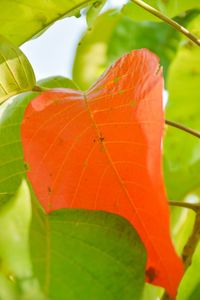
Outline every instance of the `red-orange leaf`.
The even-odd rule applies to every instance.
[[[147,272],[147,280],[151,283],[165,287],[172,296],[176,295],[176,290],[182,275],[182,263],[176,254],[171,241],[169,231],[169,215],[161,169],[161,143],[164,121],[163,117],[162,100],[163,80],[157,57],[147,50],[143,49],[134,51],[120,59],[85,93],[68,89],[52,90],[45,92],[32,101],[26,110],[22,126],[22,137],[25,160],[30,166],[28,176],[41,203],[47,212],[64,207],[82,208],[103,210],[119,214],[127,218],[137,230],[146,246],[148,253]]]

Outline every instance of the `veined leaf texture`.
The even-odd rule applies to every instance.
[[[148,257],[146,272],[147,281],[165,288],[174,297],[183,272],[183,266],[174,249],[170,238],[169,227],[169,214],[162,173],[161,145],[164,125],[164,117],[162,103],[163,80],[158,58],[148,50],[143,49],[133,51],[120,59],[107,70],[88,91],[84,92],[67,89],[58,89],[46,91],[33,100],[26,109],[21,130],[25,161],[29,166],[28,176],[39,200],[47,212],[61,208],[80,208],[112,212],[127,218],[137,230],[147,249]]]

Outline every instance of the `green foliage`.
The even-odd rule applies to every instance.
[[[197,300],[199,299],[200,285],[200,278],[199,274],[200,262],[199,256],[200,258],[200,243],[197,248],[193,257],[193,261],[192,265],[188,270],[185,275],[180,285],[178,293],[177,300]]]
[[[64,17],[67,17],[75,15],[79,15],[80,9],[94,2],[94,0],[54,0],[48,1],[38,0],[34,0],[34,2],[25,0],[21,1],[5,0],[1,0],[0,25],[0,34],[6,37],[17,45],[21,44],[42,32],[56,21]]]
[[[48,78],[40,80],[37,84],[42,87],[51,88],[63,88],[78,89],[77,85],[71,80],[65,77],[61,76],[53,76]]]
[[[176,0],[178,1],[170,0],[145,0],[144,2],[148,4],[157,9],[166,15],[170,17],[174,17],[182,14],[189,10],[194,9],[200,9],[200,2],[195,0]],[[131,18],[135,21],[160,21],[159,19],[135,4],[130,0],[123,8],[123,13]]]
[[[186,45],[180,47],[177,55],[170,68],[167,84],[169,95],[169,99],[166,111],[166,118],[180,123],[197,130],[200,130],[200,121],[199,117],[200,111],[200,106],[199,102],[200,94],[198,87],[200,80],[200,49],[188,42]],[[165,156],[164,154],[165,177],[169,198],[181,200],[186,195],[193,192],[200,185],[200,175],[199,171],[200,165],[200,140],[181,131],[173,128],[167,128],[164,146]]]
[[[12,44],[8,40],[1,36],[0,37],[0,103],[4,101],[10,97],[19,93],[31,90],[35,84],[35,76],[32,68],[29,62],[26,57],[19,48]]]
[[[34,73],[30,64],[25,56],[17,46],[41,34],[59,19],[70,16],[80,16],[80,9],[87,7],[86,17],[89,29],[84,33],[78,45],[73,67],[73,81],[61,76],[55,76],[39,81],[37,85],[47,88],[65,88],[86,90],[114,60],[133,49],[148,48],[160,57],[161,66],[164,68],[165,84],[169,97],[166,109],[166,118],[200,131],[200,93],[199,89],[200,79],[200,51],[198,47],[189,42],[173,29],[156,17],[130,1],[123,7],[122,11],[112,10],[98,16],[101,9],[106,1],[84,0],[17,1],[11,0],[0,0],[0,103],[17,94],[22,94],[0,105],[0,300],[7,300],[59,300],[120,299],[154,300],[161,296],[162,289],[144,283],[144,274],[146,255],[144,248],[135,231],[128,222],[118,216],[99,211],[69,210],[64,209],[45,216],[34,196],[30,194],[28,186],[24,179],[29,168],[23,157],[20,128],[24,112],[28,104],[38,93],[28,92],[36,85]],[[170,200],[191,201],[190,195],[196,195],[199,201],[200,171],[200,140],[177,129],[167,126],[164,141],[164,172],[167,191]],[[198,36],[200,35],[200,1],[194,0],[148,0],[144,1],[172,18]],[[194,219],[194,212],[174,207],[171,210],[171,226],[172,236],[178,252],[180,254],[192,230]],[[198,300],[200,292],[200,245],[195,252],[192,265],[186,273],[180,285],[177,300]]]
[[[21,143],[20,124],[21,124],[25,108],[32,98],[36,96],[38,93],[27,92],[12,99],[5,103],[1,106],[0,129],[0,206],[9,199],[11,194],[15,193],[16,190],[22,179],[29,167],[24,161],[23,157],[23,153]],[[72,81],[66,78],[59,76],[51,77],[40,81],[37,83],[46,87],[59,87],[61,86],[67,88],[74,88],[76,87]]]
[[[144,248],[137,235],[130,224],[119,216],[98,211],[93,212],[91,211],[62,209],[47,216],[43,215],[40,221],[36,215],[31,231],[31,246],[33,261],[34,272],[39,280],[42,289],[47,298],[59,300],[63,299],[106,299],[110,300],[133,299],[140,299],[144,284],[145,252]]]
[[[181,38],[180,34],[166,24],[162,23],[149,22],[135,22],[131,19],[115,11],[112,10],[105,13],[98,18],[94,24],[91,30],[88,30],[81,39],[78,46],[74,63],[73,76],[76,83],[84,90],[88,88],[100,75],[106,68],[118,58],[128,52],[134,49],[147,48],[158,55],[160,58],[160,62],[163,67],[165,78],[167,75],[168,68],[175,55]],[[187,23],[190,18],[194,18],[191,12],[190,14],[178,19],[183,23]]]
[[[33,299],[43,300],[37,281],[33,277],[32,266],[31,261],[29,239],[29,231],[31,223],[31,199],[28,187],[25,181],[23,181],[15,195],[10,200],[0,211],[0,228],[3,228],[0,233],[0,255],[1,259],[0,280],[0,296],[2,300],[20,300],[26,299],[35,300]]]
[[[73,68],[73,79],[79,86],[82,90],[86,90],[101,74],[105,70],[108,65],[107,57],[107,53],[111,38],[113,30],[118,23],[121,18],[121,16],[114,11],[110,11],[100,16],[93,25],[92,29],[87,31],[84,36],[79,43],[78,46],[74,63]]]

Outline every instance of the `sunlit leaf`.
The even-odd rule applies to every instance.
[[[110,11],[98,17],[91,30],[87,31],[83,37],[80,41],[78,46],[74,63],[73,68],[73,79],[79,86],[82,90],[86,90],[105,70],[108,65],[107,54],[108,49],[113,30],[118,23],[122,16],[118,14],[117,15],[114,11]]]
[[[157,57],[146,49],[131,52],[119,60],[85,93],[78,91],[54,91],[45,92],[31,102],[26,110],[22,126],[22,138],[25,160],[29,166],[28,176],[41,203],[47,212],[60,208],[69,207],[103,210],[119,214],[129,219],[139,233],[148,251],[148,260],[146,273],[148,281],[165,287],[172,295],[176,295],[176,289],[182,275],[182,265],[175,253],[169,235],[169,220],[168,211],[161,171],[161,142],[163,126],[162,95],[162,76]]]
[[[91,29],[94,22],[98,16],[101,10],[105,4],[105,2],[108,0],[98,0],[100,1],[95,1],[88,10],[86,15],[86,19],[87,23],[89,29]]]
[[[6,39],[0,35],[0,103],[12,96],[23,92],[31,90],[35,84],[35,76],[32,68],[28,60],[21,50]]]
[[[1,260],[0,279],[1,300],[17,299],[44,300],[39,289],[36,279],[33,278],[32,266],[29,248],[29,230],[31,223],[31,200],[28,187],[25,181],[23,181],[15,195],[4,206],[0,211],[0,256]]]
[[[1,7],[0,18],[0,33],[8,38],[12,41],[17,45],[19,45],[30,39],[46,28],[47,28],[51,25],[56,21],[64,17],[73,16],[77,15],[82,7],[86,7],[86,6],[96,1],[92,0],[50,0],[49,1],[37,0],[32,1],[26,0],[20,1],[12,0],[1,0],[0,7]]]

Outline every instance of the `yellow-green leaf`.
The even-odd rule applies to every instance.
[[[35,84],[35,76],[31,65],[26,57],[20,49],[2,36],[0,36],[0,103],[4,101],[10,97],[23,92],[31,90]]]

